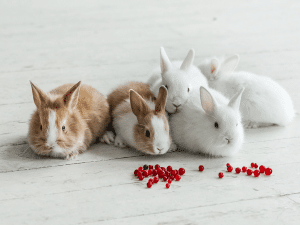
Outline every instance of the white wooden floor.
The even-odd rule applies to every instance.
[[[162,0],[148,1],[74,1],[9,0],[0,2],[0,220],[0,224],[188,224],[300,224],[300,91],[300,1],[237,1],[231,0],[221,1],[188,1]],[[288,90],[294,102],[297,114],[293,123],[286,127],[275,127],[246,131],[246,139],[242,149],[234,158],[209,158],[184,152],[175,152],[160,156],[145,156],[131,149],[120,149],[102,144],[93,145],[89,151],[73,161],[40,158],[31,151],[26,139],[29,118],[35,107],[32,97],[29,79],[46,91],[64,83],[80,81],[92,85],[106,95],[115,86],[129,80],[146,81],[150,69],[159,62],[159,46],[164,46],[171,59],[183,59],[191,47],[196,51],[195,64],[206,56],[239,53],[241,57],[239,68],[273,77]],[[140,165],[158,163],[164,166],[183,167],[187,170],[180,182],[174,182],[168,190],[162,181],[147,190],[145,181],[137,181],[133,176],[133,171]],[[225,165],[229,161],[234,167],[248,165],[252,162],[269,166],[273,169],[273,176],[249,177],[244,174],[225,173]],[[217,175],[222,170],[226,176],[218,180]],[[196,171],[200,164],[205,166],[204,172]]]

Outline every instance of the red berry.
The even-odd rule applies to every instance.
[[[148,174],[149,176],[153,174],[153,172],[150,168],[148,171]]]
[[[142,172],[138,171],[137,174],[138,178],[140,176],[143,176]]]
[[[175,177],[176,182],[177,181],[180,181],[181,177],[178,173]]]
[[[260,171],[259,170],[255,170],[254,172],[254,176],[257,177],[260,175]]]
[[[235,170],[238,175],[241,171],[241,169],[240,168],[236,168]]]
[[[156,163],[155,168],[157,170],[159,170],[157,169],[161,167],[157,164]]]
[[[264,173],[266,168],[264,168],[266,167],[262,165],[259,167],[260,173]]]
[[[157,175],[157,170],[154,169],[152,173],[154,177],[155,176]]]
[[[272,174],[272,169],[270,168],[266,168],[265,171],[265,175],[269,176],[270,175]]]
[[[167,171],[171,172],[172,171],[172,167],[170,166],[168,166],[167,169]]]
[[[230,172],[232,172],[233,168],[234,167],[230,166],[228,168],[227,166],[227,171]]]
[[[135,176],[137,176],[138,170],[135,170],[134,173]]]
[[[244,174],[247,170],[247,167],[243,166],[245,167],[242,167],[242,172],[244,172]]]
[[[148,165],[144,165],[143,167],[145,171],[146,170],[148,169]]]
[[[203,172],[202,171],[204,170],[204,166],[202,165],[199,166],[199,171]]]
[[[148,183],[151,182],[153,183],[154,182],[153,178],[150,178],[148,181]]]
[[[163,180],[166,181],[167,181],[168,177],[167,179],[167,176],[163,176]]]
[[[174,175],[171,175],[170,179],[174,180],[175,179]]]
[[[224,176],[224,175],[221,171],[219,174],[219,178],[223,178]]]
[[[179,171],[179,175],[184,175],[185,173],[185,169],[184,168],[180,168]]]
[[[165,167],[161,167],[161,168],[165,173],[166,169]]]
[[[258,166],[256,162],[254,165],[255,168],[258,168]]]
[[[168,179],[168,183],[172,183],[173,180],[172,179]]]
[[[176,175],[176,171],[174,170],[172,170],[171,173],[174,177]]]
[[[152,182],[148,182],[147,185],[148,188],[151,188],[153,184]]]
[[[149,165],[149,169],[153,169],[153,166],[151,165]]]
[[[139,176],[139,180],[141,181],[145,178],[143,176]]]
[[[138,171],[143,172],[144,171],[143,167],[139,167],[138,170]]]
[[[154,177],[153,180],[154,183],[158,183],[159,179],[156,177]]]
[[[166,188],[168,189],[170,187],[170,183],[166,183]]]
[[[251,169],[247,169],[247,175],[250,175],[248,176],[252,175],[252,171],[253,172]]]
[[[144,177],[148,177],[148,172],[147,171],[143,171],[143,173]]]
[[[226,165],[227,167],[231,166],[228,162]]]
[[[253,169],[255,166],[255,165],[252,161],[251,166]]]

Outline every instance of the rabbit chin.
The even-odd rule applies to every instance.
[[[218,156],[231,156],[235,154],[241,148],[242,144],[242,142],[240,141],[232,141],[229,143],[225,140],[219,140],[217,145],[215,145],[215,147],[210,149],[208,153],[207,151],[208,154]]]
[[[50,156],[56,158],[65,158],[66,156],[64,149],[62,148],[57,144],[55,144],[51,150],[51,152]]]

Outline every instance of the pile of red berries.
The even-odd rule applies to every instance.
[[[159,167],[161,166],[157,164],[154,167],[154,169],[152,165],[145,165],[142,167],[140,167],[134,171],[134,175],[141,181],[145,178],[151,176],[154,178],[150,178],[147,183],[147,188],[151,188],[153,184],[158,183],[160,179],[166,182],[167,180],[166,188],[169,188],[173,180],[180,181],[181,177],[181,176],[185,174],[185,169],[183,168],[179,168],[178,170],[174,169],[170,166],[166,167],[168,168],[163,167]]]
[[[235,168],[235,171],[238,175],[240,172],[247,173],[248,176],[251,176],[253,173],[255,177],[259,177],[259,175],[264,173],[264,174],[268,176],[272,174],[272,169],[270,168],[266,168],[264,165],[258,166],[257,163],[251,163],[251,168],[253,168],[256,170],[248,169],[244,165],[241,170],[239,167]],[[227,166],[227,170],[228,172],[232,172],[233,171],[233,167],[228,163],[225,165]],[[219,178],[223,178],[224,176],[224,174],[220,172],[219,174]]]

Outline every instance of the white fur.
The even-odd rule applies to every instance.
[[[234,109],[228,105],[229,100],[218,92],[212,89],[208,89],[210,93],[214,98],[216,104],[213,114],[206,113],[203,109],[200,101],[200,97],[193,96],[189,102],[180,112],[171,115],[170,118],[171,135],[174,142],[181,148],[195,152],[199,152],[215,156],[226,156],[234,154],[241,148],[244,137],[244,131],[241,122],[241,117],[238,109]],[[217,130],[213,124],[218,121],[219,127]],[[230,144],[226,144],[229,142],[225,138],[231,139]]]
[[[122,147],[128,145],[134,148],[137,148],[137,145],[135,141],[134,134],[134,127],[138,122],[136,117],[131,110],[127,114],[122,114],[122,111],[127,108],[131,108],[129,99],[126,99],[124,102],[117,106],[113,112],[113,126],[116,132],[115,145]],[[170,144],[169,136],[168,132],[165,131],[164,124],[163,120],[155,116],[151,119],[154,130],[154,139],[153,148],[154,154],[163,154],[167,152],[169,148]],[[150,109],[153,110],[155,109],[155,104],[150,101],[146,101]],[[160,152],[157,148],[161,149]]]
[[[169,136],[164,127],[165,127],[164,120],[163,122],[162,118],[158,118],[157,116],[153,116],[151,120],[152,126],[154,130],[153,149],[154,153],[157,154],[163,154],[167,152],[169,148],[170,145],[169,140]]]
[[[260,76],[252,73],[240,71],[241,72],[233,72],[239,60],[238,55],[219,60],[215,58],[218,63],[215,74],[211,74],[211,59],[207,59],[201,63],[199,67],[207,78],[209,82],[209,86],[219,91],[227,97],[232,97],[235,92],[243,86],[245,89],[241,100],[241,104],[240,108],[245,128],[254,128],[262,126],[266,126],[275,124],[283,126],[291,122],[295,114],[292,101],[288,93],[276,82],[270,78],[265,76]]]
[[[57,136],[56,117],[56,112],[52,110],[50,110],[49,115],[49,120],[48,118],[49,125],[47,133],[47,140],[46,145],[51,148],[51,156],[54,157],[65,157],[64,150],[58,145],[56,141],[57,140]]]
[[[193,65],[188,64],[193,62],[194,53],[192,49],[184,61],[175,61],[171,63],[167,57],[165,53],[163,48],[161,48],[161,64],[166,66],[156,67],[152,72],[151,76],[147,82],[150,86],[150,89],[157,98],[159,92],[159,88],[163,85],[168,86],[168,92],[166,110],[170,113],[176,112],[176,107],[172,104],[178,105],[182,105],[177,108],[180,109],[188,102],[190,96],[195,92],[199,94],[199,90],[200,86],[208,86],[206,78],[203,75],[198,68]],[[188,93],[188,87],[191,90]],[[188,65],[186,66],[183,69],[183,65]],[[161,69],[165,69],[163,73]]]

